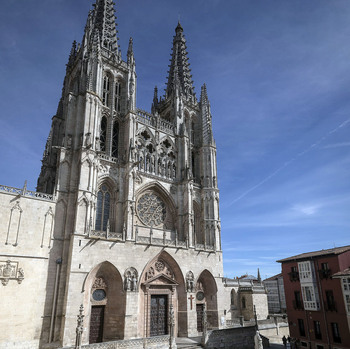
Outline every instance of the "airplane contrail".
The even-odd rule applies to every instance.
[[[266,177],[258,183],[250,188],[232,201],[229,205],[230,206],[243,198],[251,192],[253,191],[278,174],[280,171],[284,169],[299,158],[312,150],[329,137],[329,136],[345,126],[349,123],[350,123],[350,118],[349,118],[333,129],[326,134],[317,141],[288,161],[286,162],[272,173]]]

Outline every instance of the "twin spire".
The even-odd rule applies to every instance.
[[[169,73],[166,91],[166,99],[171,96],[175,92],[177,87],[179,87],[182,94],[188,100],[195,102],[195,96],[191,72],[189,65],[186,48],[187,48],[185,38],[183,34],[183,29],[179,21],[175,31],[176,35],[174,36],[173,41],[171,63],[169,66],[170,70],[167,72]]]
[[[165,100],[178,92],[188,101],[196,104],[196,99],[188,56],[186,42],[180,22],[178,22],[173,39],[173,44],[171,56],[165,93]],[[89,37],[99,46],[117,55],[120,55],[118,41],[116,25],[116,18],[114,8],[115,3],[111,0],[97,0],[93,7],[95,8],[89,14],[88,21],[86,29],[89,33]],[[129,44],[128,57],[128,61],[133,59],[131,52],[132,50],[132,40]],[[98,41],[99,45],[95,42]]]
[[[113,0],[97,0],[95,4],[93,5],[94,9],[90,11],[88,20],[87,29],[90,29],[92,35],[95,41],[98,40],[101,46],[102,47],[118,55],[118,42],[116,24],[116,18],[114,8],[114,4]]]

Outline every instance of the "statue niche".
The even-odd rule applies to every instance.
[[[131,267],[127,269],[124,274],[124,287],[125,291],[129,291],[136,292],[137,290],[138,274],[136,269],[132,267]]]

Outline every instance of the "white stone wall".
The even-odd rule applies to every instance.
[[[0,318],[0,348],[37,348],[41,336],[44,317],[50,316],[50,312],[45,313],[45,303],[50,295],[46,293],[48,280],[53,276],[48,274],[49,245],[53,245],[50,237],[51,229],[51,222],[55,213],[55,202],[0,192],[0,264],[2,265],[8,260],[14,263],[18,263],[16,267],[23,269],[24,278],[20,285],[16,280],[10,279],[6,286],[1,285],[0,309],[2,314]]]
[[[262,320],[266,319],[269,313],[268,312],[268,308],[267,297],[265,293],[253,293],[252,297],[253,301],[253,303],[255,306],[257,317],[258,320]]]

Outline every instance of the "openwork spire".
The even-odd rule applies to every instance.
[[[175,30],[176,34],[173,40],[172,54],[170,67],[166,91],[166,98],[170,97],[177,87],[179,87],[182,94],[187,100],[191,100],[195,103],[195,96],[191,72],[189,65],[186,48],[186,42],[185,38],[183,34],[183,29],[179,21]]]
[[[212,131],[212,119],[210,107],[210,104],[207,93],[206,85],[204,84],[201,89],[200,106],[201,110],[202,128],[202,133],[203,143],[205,144],[209,144],[214,143],[214,141]]]
[[[112,0],[97,0],[94,5],[94,9],[91,14],[92,18],[92,26],[93,32],[98,33],[100,41],[102,47],[114,53],[118,53],[118,42],[116,26],[116,18],[114,8],[114,4]]]

